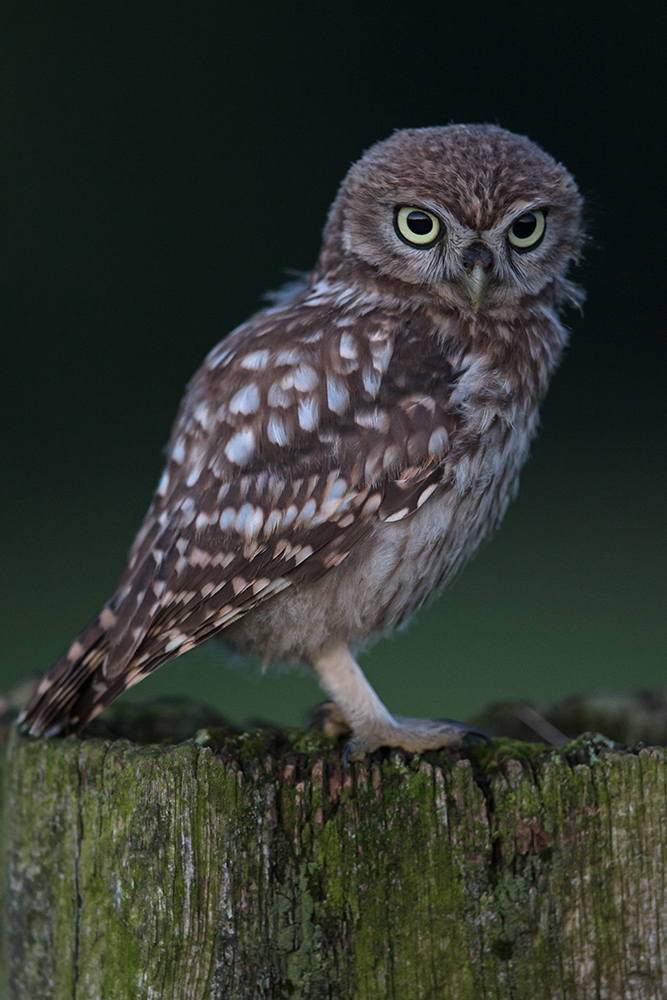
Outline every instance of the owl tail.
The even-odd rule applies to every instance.
[[[104,670],[109,651],[109,636],[116,618],[107,606],[74,641],[43,679],[17,720],[18,729],[34,736],[50,736],[77,732],[101,711],[103,707],[129,686],[123,679],[117,678],[110,683]]]

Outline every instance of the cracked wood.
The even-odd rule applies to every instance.
[[[623,997],[632,1000],[664,997],[664,930],[667,923],[665,868],[666,759],[664,751],[610,752],[594,742],[539,757],[534,748],[518,745],[516,760],[498,748],[485,760],[407,761],[397,753],[345,772],[336,754],[307,756],[255,732],[229,741],[221,752],[191,743],[168,747],[76,740],[44,742],[17,741],[6,750],[3,811],[6,875],[5,969],[11,1000],[136,1000],[316,998],[331,1000],[480,1000]]]

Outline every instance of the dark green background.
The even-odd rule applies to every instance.
[[[467,715],[494,697],[556,697],[592,686],[646,686],[665,683],[664,201],[664,32],[662,6],[555,3],[197,3],[28,3],[0,14],[2,382],[2,688],[26,671],[44,671],[110,594],[161,469],[161,451],[186,382],[212,344],[254,310],[263,291],[281,284],[283,267],[307,268],[314,262],[327,206],[350,162],[396,127],[490,120],[531,136],[573,171],[588,199],[592,240],[579,275],[589,292],[584,318],[572,314],[573,343],[543,411],[543,428],[504,528],[443,598],[393,641],[382,641],[362,663],[390,708],[406,714]],[[296,723],[321,696],[310,677],[292,673],[259,678],[256,668],[226,669],[221,653],[207,648],[174,661],[130,693],[135,698],[166,691],[200,695],[239,720],[258,715]]]

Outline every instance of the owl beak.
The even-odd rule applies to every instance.
[[[465,286],[473,305],[474,312],[478,311],[485,295],[489,281],[489,276],[486,272],[481,262],[477,261],[471,271],[463,277]]]
[[[462,262],[465,273],[463,280],[468,294],[472,302],[475,314],[479,309],[487,289],[489,281],[489,276],[488,272],[493,266],[494,261],[493,254],[490,249],[480,242],[476,242],[464,250],[462,257]]]

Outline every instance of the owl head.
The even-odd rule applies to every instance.
[[[582,244],[581,197],[570,173],[527,138],[490,125],[453,125],[401,131],[373,147],[349,170],[329,213],[317,274],[331,272],[393,288],[400,282],[400,296],[437,304],[441,308],[478,317],[488,314],[515,313],[519,304],[528,305],[538,297],[555,302],[573,298],[573,286],[564,279],[569,265],[578,258]]]

